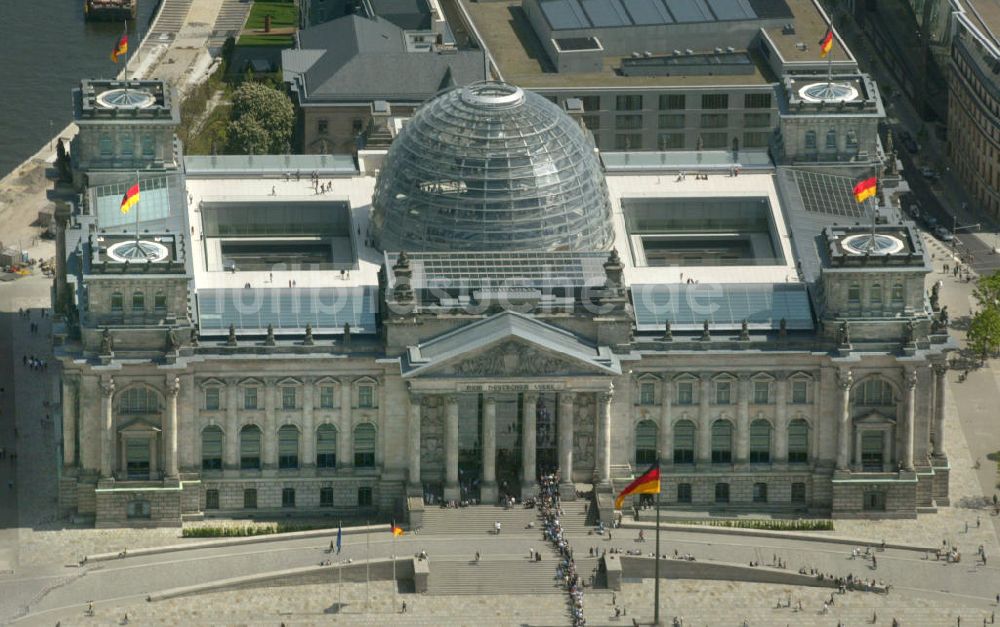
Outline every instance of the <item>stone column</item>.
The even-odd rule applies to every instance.
[[[658,447],[659,451],[660,466],[673,464],[673,457],[672,444],[673,440],[672,407],[673,385],[669,379],[664,379],[662,387],[661,412]]]
[[[787,400],[788,380],[782,373],[776,381],[776,403],[774,429],[774,453],[772,462],[776,464],[783,465],[787,464],[788,454],[788,449],[787,428],[788,424],[787,413]]]
[[[574,424],[573,420],[575,397],[573,392],[561,392],[558,398],[558,455],[561,480],[561,488],[560,493],[564,499],[571,500],[575,498],[575,486],[573,478],[573,430]]]
[[[700,407],[699,414],[698,432],[696,436],[697,448],[697,464],[702,465],[707,465],[711,464],[711,422],[709,402],[710,398],[711,380],[709,375],[706,373],[701,375],[701,387],[699,397],[699,403]]]
[[[163,435],[164,457],[164,473],[167,478],[178,478],[178,427],[177,402],[180,389],[180,379],[175,376],[169,376],[167,380],[167,411]]]
[[[485,393],[482,404],[483,409],[482,432],[482,473],[480,489],[480,499],[482,503],[490,504],[497,502],[498,494],[498,488],[496,478],[496,397]]]
[[[411,392],[409,396],[409,412],[407,437],[408,471],[408,494],[423,496],[420,459],[421,451],[421,425],[422,397],[418,394]]]
[[[458,469],[458,398],[454,395],[448,395],[446,399],[445,444],[445,471],[446,479],[444,489],[444,499],[449,500],[460,500],[460,491]]]
[[[904,470],[911,472],[914,468],[914,445],[916,397],[915,392],[918,379],[916,369],[907,369],[904,375],[905,395],[905,421],[902,445],[901,463]]]
[[[862,463],[862,428],[857,428],[854,433],[854,461],[852,467],[854,471],[860,472],[863,468]],[[885,443],[883,443],[884,447]]]
[[[750,390],[750,378],[746,375],[740,375],[738,384],[739,390],[738,412],[737,416],[736,435],[736,451],[735,462],[739,465],[747,465],[749,456],[749,412]]]
[[[156,437],[154,433],[147,441],[149,461],[149,474],[148,478],[152,480],[157,477],[158,469],[158,453],[156,443]],[[123,459],[127,459],[127,447],[125,447],[123,454]],[[127,463],[123,465],[123,470],[127,472]]]
[[[883,433],[883,438],[882,442],[883,446],[882,455],[883,453],[883,463],[882,472],[892,472],[893,470],[891,458],[893,438],[891,429],[885,429],[881,432]],[[860,451],[858,464],[860,464]]]
[[[340,390],[341,394],[340,405],[340,425],[337,436],[337,454],[336,465],[338,469],[348,469],[353,467],[353,436],[352,413],[352,385],[350,380],[345,379],[340,381]]]
[[[525,392],[522,399],[522,496],[534,495],[536,488],[536,461],[537,411],[538,394],[533,392]]]
[[[602,486],[608,486],[610,482],[611,450],[611,419],[613,391],[609,390],[598,394],[598,418],[599,424],[598,428],[600,447],[598,457],[598,483]]]
[[[839,370],[837,383],[839,391],[838,422],[838,445],[836,463],[836,470],[848,470],[850,455],[851,422],[850,417],[850,389],[853,384],[853,376],[850,370]]]
[[[75,465],[76,461],[77,398],[78,388],[75,381],[70,381],[64,378],[62,384],[62,410],[63,462],[65,467],[71,467]]]
[[[275,380],[269,379],[264,382],[265,416],[265,426],[263,430],[263,447],[264,457],[262,466],[264,470],[276,470],[278,466],[277,428],[276,421],[277,388]]]
[[[114,465],[115,451],[114,452],[115,440],[113,430],[113,399],[115,388],[114,378],[101,381],[102,405],[101,459],[101,478],[112,478]]]
[[[946,454],[944,448],[944,433],[945,425],[947,384],[946,375],[948,368],[946,364],[938,363],[933,366],[935,377],[935,403],[934,424],[933,457],[943,458]]]
[[[240,466],[238,409],[241,403],[239,379],[227,379],[227,392],[225,426],[224,467],[225,471],[238,471]]]

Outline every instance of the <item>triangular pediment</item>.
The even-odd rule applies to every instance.
[[[596,346],[573,334],[520,313],[507,311],[447,333],[408,349],[407,358],[404,363],[404,377],[423,376],[450,376],[467,378],[526,377],[579,375],[616,375],[621,373],[620,363],[608,347]]]
[[[867,424],[872,425],[883,424],[894,424],[895,420],[884,415],[876,411],[874,411],[860,417],[854,419],[854,423],[858,425],[863,425]]]

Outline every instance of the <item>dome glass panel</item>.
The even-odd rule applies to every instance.
[[[446,92],[420,108],[391,145],[375,186],[373,219],[379,245],[385,251],[608,250],[613,242],[610,201],[600,164],[587,132],[560,108],[539,95],[504,83],[484,82]]]

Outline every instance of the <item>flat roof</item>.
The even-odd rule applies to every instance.
[[[652,173],[620,175],[609,172],[606,177],[612,206],[615,235],[615,245],[623,261],[626,285],[663,284],[685,284],[690,279],[702,284],[800,283],[792,247],[790,231],[786,224],[772,172],[745,172],[731,177],[728,172],[708,175],[708,180],[699,180],[692,173],[682,178],[666,170],[661,176]],[[775,245],[780,248],[784,263],[777,265],[687,266],[656,266],[636,267],[633,260],[621,199],[648,199],[663,198],[675,203],[684,199],[725,198],[739,198],[768,199],[771,220],[774,227]]]
[[[965,6],[967,18],[979,28],[985,31],[983,34],[991,37],[997,45],[1000,45],[1000,0],[960,0],[962,5]]]
[[[736,75],[635,76],[620,76],[615,71],[623,60],[620,55],[605,57],[603,72],[558,73],[550,62],[546,52],[522,8],[520,0],[506,0],[486,2],[470,2],[460,1],[468,13],[494,59],[505,81],[528,88],[593,87],[619,86],[626,87],[676,87],[680,86],[707,87],[733,85],[765,85],[769,82],[756,65],[753,73]]]
[[[825,35],[828,25],[827,19],[813,0],[785,0],[794,15],[795,34],[784,34],[782,27],[774,27],[765,30],[778,51],[787,62],[820,62],[818,41]],[[835,29],[835,43],[831,54],[834,62],[854,59]],[[796,45],[800,42],[806,44],[802,49]]]

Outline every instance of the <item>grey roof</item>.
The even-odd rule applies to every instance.
[[[407,52],[404,30],[387,19],[350,15],[299,31],[297,49],[282,51],[282,67],[285,78],[299,94],[301,104],[318,101],[368,101],[376,99],[423,102],[445,87],[466,84],[485,79],[484,53],[480,50],[422,51]]]
[[[449,332],[409,349],[407,357],[408,372],[403,376],[410,376],[435,367],[466,354],[475,353],[510,338],[518,338],[549,352],[574,359],[591,368],[610,374],[621,374],[621,368],[617,357],[606,347],[596,347],[570,332],[540,321],[530,316],[512,311],[505,311],[493,316]]]
[[[371,0],[372,7],[376,15],[392,22],[401,28],[408,30],[426,30],[431,28],[431,15],[427,0]]]

